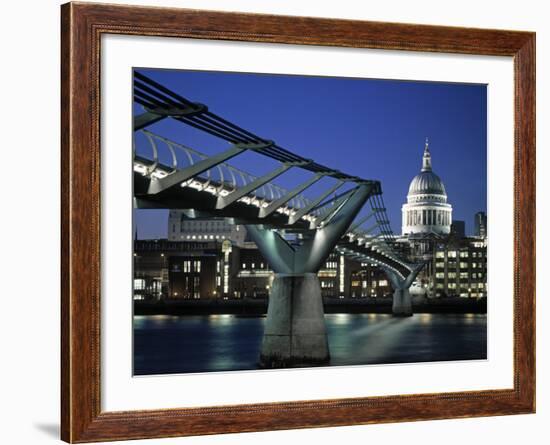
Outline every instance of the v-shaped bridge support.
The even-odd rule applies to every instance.
[[[248,232],[276,274],[270,290],[268,310],[259,364],[264,367],[281,367],[322,364],[328,362],[330,358],[324,318],[322,295],[317,273],[342,236],[346,233],[358,213],[373,191],[374,184],[366,183],[360,185],[334,213],[329,222],[314,231],[310,237],[304,240],[300,246],[292,246],[276,231],[257,225],[247,225]]]
[[[395,316],[400,316],[404,317],[413,315],[412,308],[412,301],[409,289],[412,284],[423,267],[424,267],[425,263],[421,263],[412,269],[408,276],[404,278],[396,272],[388,267],[382,266],[391,283],[394,290],[392,308],[392,314]]]

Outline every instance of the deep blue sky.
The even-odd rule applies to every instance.
[[[465,220],[467,233],[472,233],[474,213],[486,210],[486,146],[487,110],[485,85],[321,77],[140,69],[146,75],[193,101],[206,104],[211,111],[266,139],[273,139],[281,146],[303,156],[353,175],[381,181],[386,206],[394,233],[401,232],[401,207],[405,200],[410,181],[420,171],[425,138],[429,137],[433,169],[442,179],[446,187],[449,202],[453,207],[453,219]],[[151,131],[206,153],[218,152],[227,147],[226,143],[169,119],[147,127]],[[166,211],[138,211],[135,218],[140,238],[166,237]],[[230,162],[253,174],[263,173],[274,165],[254,155]],[[297,174],[279,179],[280,185],[289,187],[306,176]],[[140,113],[142,108],[134,104],[134,113]]]

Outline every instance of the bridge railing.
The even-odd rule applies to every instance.
[[[160,179],[175,173],[179,169],[183,169],[193,165],[202,160],[207,159],[208,155],[188,146],[159,135],[147,130],[139,130],[134,138],[134,170],[147,177]],[[182,187],[186,186],[218,196],[226,196],[255,181],[259,177],[236,167],[228,162],[223,162],[182,183]],[[272,182],[267,182],[257,189],[241,198],[241,202],[260,207],[265,207],[274,201],[286,195],[289,190]],[[301,193],[291,199],[280,211],[288,214],[292,214],[309,205],[312,201],[302,193]],[[319,217],[328,211],[326,206],[308,212],[310,219]]]

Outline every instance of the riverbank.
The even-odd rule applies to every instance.
[[[178,300],[156,301],[134,301],[134,315],[198,315],[221,314],[250,315],[261,315],[267,313],[267,299],[234,299],[230,300]],[[435,299],[417,298],[413,299],[413,313],[454,313],[459,314],[472,313],[483,314],[487,312],[486,299],[471,299],[470,298],[439,298]],[[343,313],[362,314],[360,313],[391,313],[392,298],[348,298],[344,299],[324,298],[324,310],[326,314]]]

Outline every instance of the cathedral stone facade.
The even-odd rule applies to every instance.
[[[444,185],[440,178],[432,170],[431,155],[429,149],[428,141],[426,141],[421,172],[413,178],[410,184],[406,202],[402,207],[402,235],[410,237],[415,234],[424,235],[430,234],[442,236],[448,235],[451,231],[452,215],[452,206],[447,203],[447,196]]]

